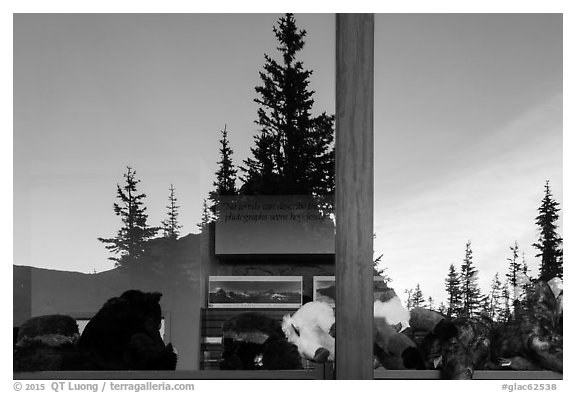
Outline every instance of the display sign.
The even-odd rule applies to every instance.
[[[335,281],[335,276],[313,276],[313,300],[325,302],[333,306],[335,305],[336,292]],[[376,299],[382,293],[389,290],[385,277],[379,276],[374,276],[374,293]]]
[[[298,308],[302,306],[302,276],[210,276],[209,279],[208,307],[215,308]]]
[[[215,255],[238,255],[247,254],[252,255],[261,254],[265,255],[284,254],[334,254],[335,236],[335,227],[333,216],[327,206],[332,206],[332,198],[318,198],[310,196],[289,195],[291,196],[220,196],[217,210],[217,217],[215,225]]]

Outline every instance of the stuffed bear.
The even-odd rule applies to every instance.
[[[220,369],[227,370],[273,370],[302,369],[302,362],[297,347],[286,340],[279,321],[273,319],[264,314],[256,312],[244,312],[223,323],[222,357],[220,363]]]
[[[514,316],[508,322],[497,327],[494,332],[493,337],[492,360],[503,366],[517,370],[535,370],[542,369],[563,372],[562,299],[562,289],[560,279],[547,281],[538,281],[527,286],[525,297],[517,306],[514,312]]]
[[[171,344],[165,345],[159,332],[161,321],[160,293],[145,293],[138,290],[130,290],[125,292],[119,297],[109,299],[89,322],[85,328],[78,342],[78,346],[85,359],[84,368],[88,370],[175,370],[177,361],[177,356]]]
[[[83,363],[76,345],[79,337],[79,331],[76,321],[68,315],[46,315],[30,318],[20,327],[14,348],[13,367],[14,372],[49,371],[60,371],[75,370]]]
[[[388,288],[388,287],[375,294],[374,305],[374,318],[382,318],[390,325],[397,325],[397,331],[400,332],[409,327],[410,313],[403,305],[393,288]]]
[[[305,304],[292,315],[283,316],[282,329],[288,341],[296,345],[301,356],[306,359],[321,363],[334,360],[335,344],[335,332],[334,327],[335,319],[334,312],[331,306],[325,302],[313,301]]]
[[[384,318],[374,317],[374,364],[375,368],[380,366],[390,370],[419,369],[423,369],[423,362],[416,345],[404,332],[399,332],[398,327],[388,324]]]
[[[381,365],[388,369],[410,369],[423,367],[419,352],[412,340],[401,332],[409,326],[408,321],[411,315],[403,306],[393,289],[386,288],[375,295],[374,308],[374,343],[375,367]],[[314,301],[305,304],[292,315],[286,315],[283,319],[282,328],[289,342],[294,343],[297,347],[302,357],[320,363],[334,360],[335,348],[335,320],[334,311],[330,305],[321,301]]]
[[[382,366],[387,369],[399,370],[408,369],[420,369],[424,368],[424,364],[416,345],[409,335],[410,331],[410,312],[403,306],[401,301],[393,289],[386,287],[375,293],[374,308],[374,367]]]
[[[493,324],[491,320],[485,317],[448,319],[438,312],[420,307],[416,307],[411,310],[410,326],[413,334],[427,333],[419,343],[419,347],[426,369],[439,369],[443,379],[472,379],[475,370],[491,368],[490,359],[491,340]]]

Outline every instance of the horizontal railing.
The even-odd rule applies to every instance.
[[[51,371],[29,372],[13,373],[13,380],[311,380],[326,379],[326,373],[323,367],[318,367],[314,369],[302,370],[188,370],[166,371]]]
[[[188,370],[166,371],[48,371],[13,373],[13,380],[319,380],[334,379],[333,364],[329,363],[322,365],[316,365],[314,369],[294,370]],[[505,371],[479,370],[474,372],[474,380],[563,380],[562,374],[550,371]],[[441,379],[440,371],[432,370],[388,370],[378,369],[374,371],[374,380],[430,380]]]
[[[550,371],[524,371],[502,370],[476,370],[473,375],[473,379],[478,380],[562,380],[563,378],[561,373]],[[374,370],[374,371],[374,379],[405,380],[430,379],[441,379],[441,372],[437,370]]]

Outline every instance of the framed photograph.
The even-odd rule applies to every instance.
[[[313,301],[322,301],[334,306],[335,304],[336,289],[335,284],[335,276],[313,276]],[[375,298],[381,293],[387,290],[389,290],[384,277],[378,276],[374,276],[374,288]]]
[[[299,308],[302,304],[302,276],[297,276],[209,276],[208,308]]]
[[[335,276],[313,276],[313,300],[325,302],[333,306],[335,305],[336,290],[335,285]]]

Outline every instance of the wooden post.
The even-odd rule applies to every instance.
[[[370,14],[337,14],[336,19],[336,270],[336,379],[373,379],[373,166],[373,102],[374,16]]]

